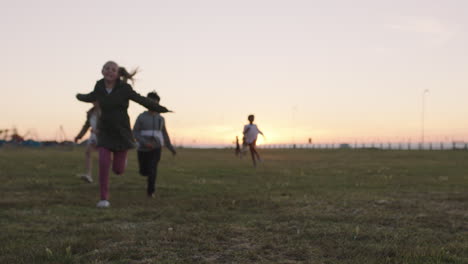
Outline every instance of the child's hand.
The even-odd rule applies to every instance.
[[[153,149],[154,148],[152,144],[150,143],[146,143],[145,146],[146,147],[150,149]]]

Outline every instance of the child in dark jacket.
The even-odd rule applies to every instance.
[[[109,174],[112,163],[112,170],[117,174],[122,174],[126,168],[127,160],[127,151],[135,146],[135,144],[130,126],[130,121],[127,111],[130,100],[136,102],[153,111],[161,113],[170,112],[167,108],[161,106],[154,101],[140,95],[133,90],[132,86],[127,83],[128,79],[132,80],[136,72],[128,73],[123,67],[119,67],[117,63],[110,61],[104,64],[102,71],[103,78],[97,82],[93,91],[88,94],[78,94],[77,99],[84,102],[97,102],[101,110],[101,115],[98,124],[97,145],[99,153],[99,174],[100,192],[101,200],[97,203],[97,207],[103,208],[111,206],[108,200],[109,196]]]
[[[175,155],[176,151],[172,145],[166,128],[165,120],[159,113],[150,110],[142,113],[138,116],[133,129],[133,133],[138,145],[138,150],[137,155],[139,163],[139,171],[141,175],[147,177],[147,196],[153,199],[156,187],[157,169],[161,156],[162,147],[165,146]],[[160,99],[156,92],[152,92],[147,95],[147,97],[153,100],[157,103],[159,103]]]

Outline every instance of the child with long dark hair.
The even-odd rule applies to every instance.
[[[170,111],[152,100],[142,96],[133,90],[132,86],[127,83],[128,80],[133,80],[136,70],[130,73],[124,68],[112,61],[107,61],[102,68],[103,79],[97,81],[93,91],[88,94],[77,94],[77,99],[84,102],[98,102],[101,110],[101,116],[98,123],[97,145],[99,153],[99,172],[100,194],[100,200],[97,204],[97,207],[109,207],[109,175],[112,162],[112,170],[117,174],[122,174],[126,168],[127,156],[127,151],[135,146],[135,144],[130,126],[130,121],[127,111],[130,99],[131,100],[153,111],[161,113]]]

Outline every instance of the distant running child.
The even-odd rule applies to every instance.
[[[98,102],[101,111],[101,115],[98,122],[97,145],[99,153],[99,172],[100,200],[97,204],[97,207],[104,208],[110,206],[109,200],[109,177],[111,162],[114,173],[119,174],[123,173],[127,164],[127,151],[135,146],[129,118],[127,111],[130,99],[131,100],[153,111],[161,113],[170,111],[166,108],[161,106],[152,100],[142,96],[133,90],[132,86],[127,83],[127,80],[132,80],[137,71],[130,73],[124,68],[112,61],[107,61],[102,68],[103,79],[97,81],[93,91],[88,94],[77,94],[77,99],[84,102]]]
[[[165,119],[157,112],[149,110],[151,111],[146,111],[140,114],[135,122],[133,130],[133,134],[138,143],[138,149],[137,156],[139,164],[139,173],[143,176],[147,176],[147,194],[149,198],[154,198],[155,196],[157,172],[158,166],[161,156],[162,147],[165,146],[171,151],[173,155],[176,155],[176,150],[172,145],[167,131]],[[147,95],[147,97],[159,104],[160,98],[156,92],[152,92]]]
[[[235,142],[236,146],[235,151],[235,155],[239,157],[241,156],[241,150],[239,142],[238,136],[236,136],[236,144]]]
[[[97,124],[100,114],[100,110],[96,101],[92,104],[95,105],[91,109],[87,111],[87,115],[86,120],[80,132],[75,138],[75,143],[77,143],[87,132],[91,127],[90,136],[88,139],[85,153],[85,157],[86,161],[85,160],[86,174],[79,174],[80,178],[89,183],[93,183],[92,170],[92,152],[97,150],[96,146],[97,144]]]
[[[254,115],[249,115],[248,118],[249,124],[245,125],[244,128],[243,132],[245,140],[245,142],[249,147],[254,167],[256,167],[257,162],[255,161],[262,161],[258,152],[256,149],[256,143],[258,135],[259,134],[264,135],[253,122],[254,120]]]

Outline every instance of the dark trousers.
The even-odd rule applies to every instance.
[[[143,176],[147,176],[147,194],[150,195],[154,193],[155,189],[157,174],[157,167],[161,157],[161,148],[157,148],[150,151],[138,151],[139,173]]]

